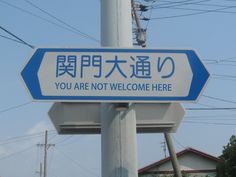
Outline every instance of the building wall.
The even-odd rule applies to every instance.
[[[214,177],[217,175],[214,173],[190,173],[186,174],[187,173],[183,174],[183,177]],[[142,174],[144,175],[139,175],[139,177],[174,177],[174,175],[172,174]]]
[[[205,158],[201,156],[199,156],[193,153],[189,153],[180,157],[178,157],[178,159],[180,166],[181,170],[203,170],[216,169],[216,162],[212,160]],[[171,161],[169,161],[156,168],[154,168],[149,172],[154,171],[171,171],[173,170],[172,166]]]
[[[180,165],[181,171],[198,170],[215,170],[216,168],[216,161],[200,156],[193,153],[189,153],[177,158],[179,159],[178,160]],[[140,177],[171,177],[174,175],[168,175],[162,176],[164,175],[158,175],[157,174],[158,173],[166,172],[170,171],[169,172],[173,171],[171,161],[169,161],[156,168],[154,168],[148,171],[149,174],[144,175],[140,175]],[[188,173],[187,177],[206,177],[207,175],[210,177],[215,177],[216,175],[216,173],[215,172],[211,172],[207,173],[208,172],[204,172],[202,173]],[[151,175],[151,174],[155,174],[157,175],[155,175]]]

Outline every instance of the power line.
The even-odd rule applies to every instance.
[[[25,44],[21,42],[12,38],[2,35],[0,35],[0,37],[13,41],[21,44]]]
[[[203,97],[215,100],[224,102],[229,103],[236,104],[236,102],[234,101],[224,99],[211,96],[205,95],[203,95]]]
[[[160,0],[157,2],[157,3],[149,7],[151,8],[164,7],[162,6],[175,5],[173,6],[178,5],[176,6],[187,3],[191,3],[191,1],[196,1],[194,0],[189,0],[175,1],[170,1],[164,0],[166,1]],[[204,0],[204,2],[207,1],[211,1],[209,0]],[[160,3],[161,1],[161,5]],[[162,3],[163,2],[165,3]]]
[[[189,2],[192,1],[196,1],[194,0],[190,0],[188,1],[177,1],[179,2],[166,1],[164,2],[168,2],[170,3],[163,4],[159,4],[152,6],[148,7],[151,9],[159,9],[163,8],[176,9],[182,9],[180,8],[175,8],[173,7],[185,6],[192,5],[196,6],[211,7],[224,7],[235,8],[235,6],[224,5],[216,4],[208,4],[204,2],[210,1],[212,0],[203,0],[195,2]],[[217,12],[228,13],[228,11],[227,11],[219,11]],[[183,8],[183,10],[191,10],[188,8]],[[195,10],[205,10],[203,9],[192,9]],[[232,12],[232,13],[236,13],[236,12]],[[168,5],[170,6],[165,6]],[[229,13],[231,13],[230,11]]]
[[[153,6],[149,8],[156,9],[168,8],[181,6],[192,5],[198,4],[203,2],[212,1],[210,0],[202,0],[195,2],[190,2],[192,1],[196,1],[194,0],[186,0],[182,1],[174,2],[173,3],[167,4],[159,4],[158,6],[158,4],[154,6]],[[171,2],[173,1],[169,1]]]
[[[185,116],[185,118],[190,118],[194,119],[197,118],[195,119],[202,118],[214,118],[221,117],[219,118],[226,117],[236,117],[236,114],[230,114],[220,115],[216,114],[218,115],[205,115],[191,116]]]
[[[205,111],[212,110],[210,111],[216,110],[214,111],[227,110],[236,110],[236,107],[216,107],[212,108],[185,108],[186,110],[193,111]]]
[[[212,79],[214,79],[224,81],[236,81],[235,79],[226,78],[220,77],[212,77]]]
[[[210,60],[204,60],[207,61],[211,61],[211,63],[206,63],[209,64],[221,64],[225,62],[227,63],[228,62],[234,62],[232,63],[236,62],[236,61],[232,61],[232,59],[236,59],[235,55],[234,57],[224,58],[226,59],[222,59],[216,60],[218,59]],[[230,66],[232,66],[231,64]]]
[[[211,9],[206,10],[202,9],[191,8],[187,8],[173,7],[169,7],[168,9],[180,10],[195,11],[201,12],[205,12],[209,10]],[[224,11],[216,10],[213,12],[221,13],[232,14],[236,14],[236,12],[234,11]]]
[[[70,28],[76,31],[82,36],[85,38],[92,40],[98,43],[99,43],[101,42],[97,39],[83,32],[71,25],[62,20],[48,12],[49,11],[44,10],[38,6],[31,2],[27,0],[24,1],[26,2],[35,8],[46,14],[51,17],[57,21]]]
[[[31,101],[29,102],[28,102],[14,106],[1,110],[0,109],[0,114],[3,113],[10,111],[14,109],[16,109],[27,105],[32,103],[32,101]]]
[[[24,137],[14,140],[8,141],[1,143],[0,144],[0,145],[4,145],[14,143],[25,141],[29,140],[33,138],[43,137],[41,136],[43,135],[37,135],[29,137]]]
[[[187,123],[198,124],[202,124],[215,125],[220,125],[231,126],[235,126],[236,124],[236,123],[223,123],[209,122],[205,122],[191,121],[183,121],[183,123]]]
[[[81,34],[76,31],[72,30],[71,29],[64,26],[56,23],[52,21],[42,17],[31,12],[22,8],[9,3],[10,2],[3,1],[5,0],[0,0],[0,2],[4,3],[4,4],[16,9],[20,11],[30,15],[34,17],[38,18],[51,24],[63,29],[71,32],[80,36],[81,38]]]
[[[54,144],[60,144],[64,142],[73,137],[73,135],[68,136],[63,138],[58,141],[54,142]]]
[[[201,105],[206,107],[208,108],[184,108],[187,110],[232,110],[236,109],[236,107],[217,107],[212,105],[200,103],[196,103],[199,105]],[[224,101],[226,101],[225,99]]]
[[[42,136],[43,134],[43,132],[39,132],[41,133],[37,133],[26,135],[13,137],[2,140],[0,140],[0,142],[4,141],[2,142],[8,141],[15,140],[23,138],[26,138],[34,136],[38,136],[38,135]]]
[[[186,149],[187,147],[182,144],[173,136],[172,136],[174,140],[181,148]]]
[[[232,78],[236,79],[236,76],[234,75],[230,75],[216,74],[211,74],[212,76],[221,77],[228,78]]]
[[[183,17],[198,15],[210,13],[215,12],[222,10],[225,10],[231,8],[236,8],[236,6],[229,6],[231,7],[217,8],[219,9],[208,10],[201,12],[190,13],[186,14],[176,15],[169,16],[157,17],[151,18],[151,20],[164,19],[176,18]]]
[[[236,65],[232,64],[228,64],[218,63],[205,63],[209,65],[212,64],[218,64],[213,66],[230,66],[235,67]]]
[[[7,33],[15,38],[24,44],[33,49],[36,48],[32,45],[31,45],[20,38],[8,30],[1,26],[0,25],[0,29],[1,29]]]
[[[185,120],[191,120],[195,121],[198,120],[202,120],[207,121],[205,120],[212,121],[236,121],[236,118],[206,118],[203,116],[204,117],[196,118],[188,118]]]
[[[15,143],[19,141],[23,141],[34,138],[41,137],[43,136],[43,132],[39,132],[39,133],[32,134],[20,136],[12,137],[7,139],[1,140],[0,141],[1,142],[0,145],[10,144],[11,143]],[[50,132],[52,132],[51,134],[53,134],[53,132],[51,131],[53,131],[55,130],[50,130]]]
[[[87,175],[89,173],[96,176],[100,176],[97,174],[89,168],[82,167],[80,163],[77,163],[79,162],[73,159],[73,158],[63,151],[58,149],[59,148],[54,148],[60,152],[60,154],[62,154],[75,165],[86,172],[87,172]]]
[[[32,146],[30,146],[20,151],[15,152],[7,155],[0,158],[0,160],[4,160],[4,159],[17,155],[27,151],[34,147],[34,145]]]
[[[211,107],[209,108],[215,107],[215,106],[203,103],[197,103],[195,104],[201,105],[205,107]]]

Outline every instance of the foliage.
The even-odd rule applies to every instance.
[[[217,168],[217,177],[236,177],[236,136],[232,135],[229,142],[225,147],[224,145],[222,155],[221,157],[222,161],[218,163]]]

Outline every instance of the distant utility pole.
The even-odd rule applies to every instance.
[[[42,177],[43,169],[42,170],[43,167],[41,161],[40,164],[39,171],[36,171],[36,173],[38,173],[40,177]]]
[[[139,7],[135,4],[134,0],[131,0],[132,6],[132,14],[136,24],[135,34],[136,36],[137,45],[139,45],[143,47],[146,47],[146,30],[141,27],[140,18],[138,14],[137,13],[137,7]]]
[[[50,147],[54,147],[56,145],[54,144],[48,144],[48,132],[46,129],[45,134],[45,140],[44,144],[37,144],[37,146],[42,147],[44,147],[44,157],[43,172],[43,177],[47,177],[47,152]],[[40,163],[40,177],[42,177],[42,163]]]
[[[166,159],[167,155],[167,150],[166,145],[166,141],[164,140],[165,141],[161,142],[161,148],[162,148],[164,152],[164,156]]]

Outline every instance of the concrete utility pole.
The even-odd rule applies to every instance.
[[[47,145],[48,146],[47,142],[48,138],[48,133],[46,129],[45,133],[45,137],[44,152],[44,173],[43,177],[46,177],[47,175],[47,147],[48,149]]]
[[[136,130],[136,120],[135,111],[126,104],[102,103],[101,106],[101,136],[102,156],[102,177],[138,177],[137,160],[137,153]],[[132,29],[131,6],[131,0],[101,0],[101,45],[108,47],[132,47]],[[128,110],[120,111],[116,105],[121,105],[125,106]]]
[[[166,142],[165,139],[162,143],[161,141],[161,148],[163,148],[164,154],[165,159],[167,157],[166,150],[167,150],[166,147]]]
[[[136,23],[137,29],[137,39],[136,39],[139,45],[143,47],[146,47],[146,34],[145,30],[141,27],[140,18],[138,14],[137,13],[134,0],[131,0],[132,7],[133,11],[133,15]]]
[[[48,132],[46,129],[45,134],[45,140],[44,144],[37,144],[38,146],[43,147],[44,147],[44,156],[43,171],[43,177],[47,177],[47,153],[48,149],[52,146],[55,146],[55,144],[48,144]],[[42,173],[42,165],[40,162],[40,177],[41,177]]]
[[[179,165],[175,150],[173,144],[171,137],[171,134],[169,133],[164,133],[165,138],[166,140],[167,146],[169,150],[169,152],[171,159],[174,172],[175,176],[176,177],[182,177],[181,171]]]

